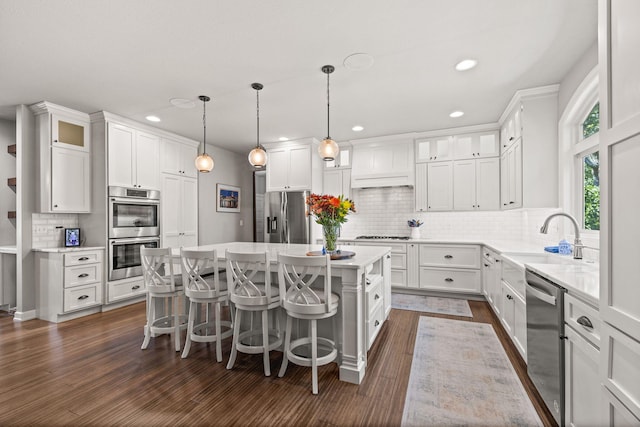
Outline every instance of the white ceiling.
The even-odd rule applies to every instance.
[[[207,143],[244,153],[256,142],[256,98],[251,82],[265,85],[260,94],[260,142],[277,141],[279,137],[326,137],[326,75],[319,69],[327,63],[337,67],[331,78],[331,136],[338,141],[367,137],[496,122],[516,89],[557,83],[597,38],[597,0],[250,0],[1,0],[0,5],[0,114],[7,118],[15,105],[45,100],[89,113],[104,110],[144,122],[145,115],[156,114],[163,122],[153,125],[200,141],[202,137],[202,106],[197,96],[203,94],[213,97],[207,108]],[[367,53],[375,59],[372,67],[365,70],[349,70],[342,61],[352,53]],[[454,71],[455,62],[468,57],[479,59],[479,66],[467,72]],[[196,100],[196,109],[177,109],[170,104],[171,97]],[[451,119],[449,113],[457,109],[465,111],[463,118]],[[357,134],[350,128],[357,124],[366,128]]]

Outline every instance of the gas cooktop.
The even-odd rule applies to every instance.
[[[360,236],[357,236],[356,239],[363,239],[382,240],[409,240],[409,237],[405,236],[389,236],[369,235],[364,235]]]

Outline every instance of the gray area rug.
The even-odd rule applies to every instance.
[[[491,325],[464,321],[429,317],[420,317],[416,339],[408,388],[403,415],[402,426],[454,425],[459,426],[543,426],[502,346]]]
[[[468,302],[463,299],[445,298],[414,295],[398,293],[392,293],[392,308],[416,311],[451,315],[469,317],[473,317]]]

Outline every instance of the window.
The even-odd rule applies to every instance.
[[[559,146],[560,164],[559,179],[560,205],[562,209],[574,215],[581,225],[585,236],[591,234],[592,238],[598,239],[600,226],[599,145],[599,129],[598,70],[596,65],[587,75],[575,91],[568,103],[559,121]]]
[[[586,118],[581,124],[582,132],[582,139],[576,144],[579,151],[576,156],[582,167],[576,169],[580,171],[580,184],[576,192],[581,195],[581,199],[580,204],[582,216],[582,225],[585,230],[600,230],[600,198],[599,175],[599,153],[597,150],[598,146],[592,138],[597,138],[599,130],[599,103],[596,103],[588,114]]]

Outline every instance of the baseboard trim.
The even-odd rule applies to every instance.
[[[26,321],[36,319],[36,310],[30,310],[28,311],[21,312],[17,311],[16,312],[15,311],[13,320],[16,321]]]

